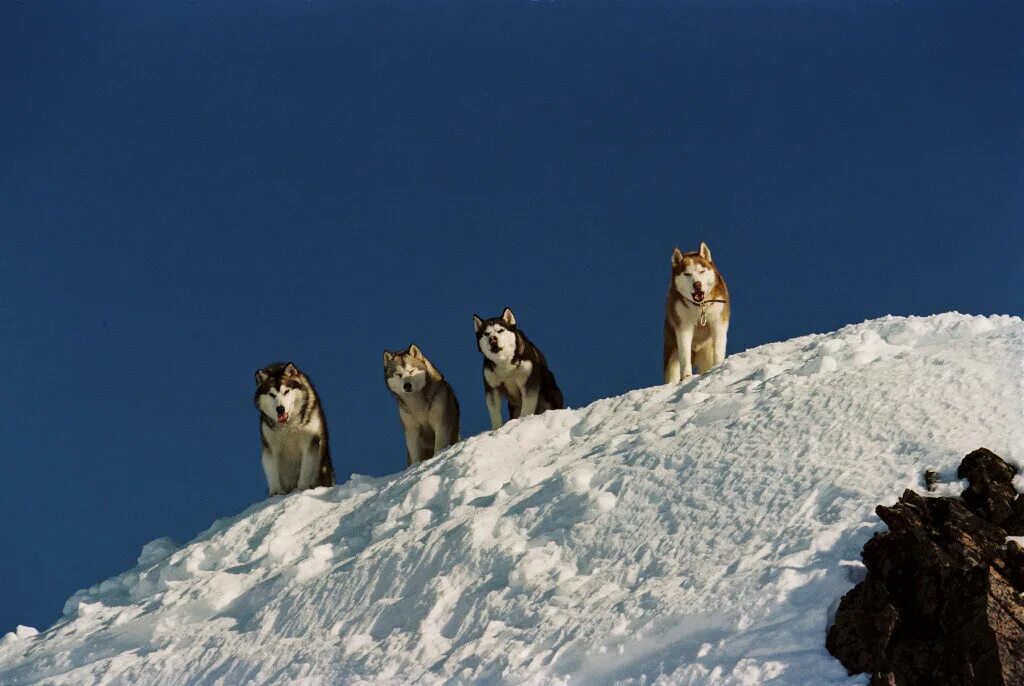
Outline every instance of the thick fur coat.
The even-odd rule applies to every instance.
[[[386,385],[396,400],[407,447],[407,465],[413,465],[431,458],[459,440],[460,409],[452,387],[414,343],[407,350],[396,353],[385,351],[383,356]]]
[[[473,316],[478,348],[483,355],[483,375],[485,398],[493,430],[503,425],[501,406],[502,398],[507,402],[510,419],[541,413],[547,410],[564,408],[564,398],[542,352],[533,344],[517,326],[515,316],[508,307],[500,317],[483,320],[478,315]]]
[[[702,242],[698,251],[685,253],[675,248],[672,257],[672,274],[667,296],[664,335],[663,371],[665,383],[674,383],[691,376],[693,365],[701,375],[724,360],[730,316],[730,301],[727,286],[712,258],[708,246]]]
[[[319,397],[310,379],[291,362],[271,364],[257,371],[254,402],[260,413],[261,456],[270,496],[322,486],[334,486],[335,476],[330,453],[327,423]]]

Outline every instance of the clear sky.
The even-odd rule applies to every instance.
[[[143,543],[166,534],[182,541],[264,496],[252,372],[269,361],[290,359],[311,375],[324,397],[337,472],[382,475],[404,467],[404,446],[394,403],[384,386],[380,352],[416,342],[451,381],[462,404],[464,437],[488,427],[471,318],[512,306],[522,327],[547,355],[570,406],[660,382],[663,305],[673,245],[692,250],[706,239],[728,283],[734,300],[729,352],[887,314],[1024,313],[1024,3],[905,1],[712,2],[276,0],[271,2],[4,2],[0,6],[0,343],[7,366],[0,407],[4,459],[0,511],[0,633],[19,623],[48,627],[71,592],[131,567]]]

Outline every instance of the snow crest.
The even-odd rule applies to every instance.
[[[163,538],[144,547],[137,567],[69,598],[63,620],[39,635],[23,626],[0,641],[0,684],[469,683],[534,684],[859,684],[824,649],[825,630],[839,598],[863,575],[859,549],[881,525],[872,509],[910,487],[921,488],[924,467],[935,466],[953,492],[956,466],[962,455],[982,445],[1024,468],[1024,324],[1015,316],[973,317],[951,313],[922,318],[885,318],[742,352],[703,377],[597,401],[584,409],[547,412],[468,439],[420,467],[384,479],[355,476],[344,485],[271,499],[216,524],[183,547]]]

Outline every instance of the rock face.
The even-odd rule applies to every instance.
[[[864,580],[842,598],[833,626],[828,631],[826,647],[852,673],[873,673],[871,684],[899,686],[932,685],[1024,685],[1024,550],[1015,542],[1005,540],[1008,535],[1024,535],[1024,496],[1018,496],[1011,483],[1016,470],[987,449],[979,449],[964,457],[957,474],[971,482],[960,498],[925,497],[908,489],[894,506],[875,509],[890,531],[877,534],[865,545],[862,556],[868,572]]]

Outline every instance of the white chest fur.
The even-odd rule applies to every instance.
[[[320,420],[315,416],[307,423],[302,425],[294,424],[279,425],[272,428],[261,424],[261,429],[273,455],[279,459],[299,461],[311,442],[320,432]]]
[[[532,371],[532,362],[524,360],[517,364],[503,361],[495,362],[493,368],[489,367],[484,369],[484,378],[493,389],[503,385],[508,389],[517,391],[525,385]]]
[[[700,322],[702,307],[678,299],[674,304],[674,312],[679,321],[690,326],[695,326]],[[724,303],[706,303],[704,311],[706,320],[718,319],[721,315]]]

